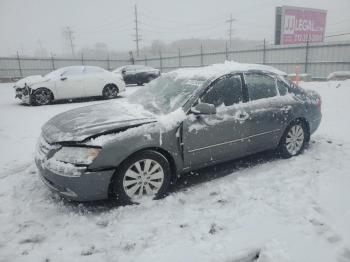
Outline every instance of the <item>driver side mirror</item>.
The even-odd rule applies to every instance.
[[[124,75],[126,74],[126,69],[124,69],[120,72]]]
[[[61,76],[60,80],[63,81],[67,79],[67,77],[65,76]]]
[[[191,112],[196,115],[211,115],[216,114],[216,109],[214,105],[213,104],[203,103],[198,103],[197,105],[191,108]]]

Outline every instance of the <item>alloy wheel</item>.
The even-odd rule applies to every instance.
[[[117,97],[118,93],[118,91],[116,87],[112,85],[107,85],[104,90],[104,93],[105,97],[109,98],[113,98]]]
[[[126,194],[132,199],[138,199],[145,195],[151,196],[156,194],[162,186],[164,182],[164,171],[161,165],[156,161],[152,159],[144,159],[136,162],[131,165],[127,170],[124,176],[123,181],[123,187]]]
[[[297,155],[302,148],[304,143],[304,131],[302,126],[298,124],[293,126],[292,126],[288,132],[286,138],[286,148],[290,155]]]
[[[35,91],[34,95],[35,103],[38,105],[45,105],[49,103],[50,103],[51,98],[51,94],[50,91],[44,89],[40,89],[36,91]]]

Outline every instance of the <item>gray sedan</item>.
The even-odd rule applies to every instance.
[[[52,190],[69,199],[80,201],[87,201],[113,198],[122,204],[135,203],[146,197],[157,198],[164,197],[170,184],[176,181],[176,177],[186,172],[274,148],[285,158],[300,154],[311,135],[318,127],[321,120],[321,98],[316,92],[306,91],[295,85],[286,78],[284,73],[269,67],[232,63],[194,69],[180,69],[163,75],[130,96],[123,102],[111,102],[79,108],[55,116],[44,125],[37,147],[35,160],[43,182]]]

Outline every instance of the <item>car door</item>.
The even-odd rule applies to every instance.
[[[76,67],[71,67],[66,69],[61,75],[59,79],[56,84],[56,87],[59,98],[71,98],[84,97],[85,95],[84,84],[83,67],[78,66]]]
[[[247,90],[249,100],[246,104],[246,108],[245,112],[247,113],[246,126],[247,128],[245,141],[247,154],[258,152],[273,148],[277,146],[284,124],[286,121],[285,117],[281,114],[284,105],[280,98],[276,83],[276,78],[272,75],[261,73],[254,73],[247,73],[244,75],[245,83],[245,87]]]
[[[136,83],[135,74],[135,69],[133,67],[127,66],[123,69],[125,73],[123,74],[123,78],[125,82],[125,83],[132,84]]]
[[[84,87],[86,96],[100,96],[102,95],[102,91],[105,85],[107,79],[105,79],[104,74],[105,76],[105,72],[102,68],[91,66],[85,66],[84,69],[83,73],[84,77]]]
[[[213,104],[217,110],[216,114],[212,115],[199,115],[189,114],[183,124],[183,150],[185,167],[188,168],[203,166],[212,162],[217,162],[242,156],[245,150],[241,140],[244,135],[245,126],[244,122],[240,123],[238,114],[242,113],[236,108],[241,106],[244,100],[242,92],[242,74],[236,74],[223,77],[219,79],[199,98],[198,102]]]
[[[148,73],[146,67],[142,66],[135,66],[135,79],[136,83],[141,83],[141,84],[145,82],[146,82],[147,77]]]

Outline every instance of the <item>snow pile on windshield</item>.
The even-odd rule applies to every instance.
[[[149,83],[145,88],[139,90],[128,97],[128,101],[136,105],[138,104],[143,106],[147,110],[148,110],[157,115],[161,115],[176,111],[179,108],[183,106],[196,89],[200,87],[204,82],[204,80],[199,78],[186,78],[174,77],[174,74],[166,74]]]
[[[157,119],[161,126],[166,130],[170,130],[181,122],[186,118],[186,114],[182,109],[182,108],[177,109],[177,110],[166,115],[159,116]]]
[[[226,61],[222,64],[214,64],[209,66],[197,68],[186,68],[178,69],[173,71],[166,74],[182,79],[209,79],[215,77],[219,77],[226,74],[237,71],[260,70],[277,74],[278,75],[287,75],[286,73],[275,68],[270,66],[258,64],[252,64],[240,63],[232,61]]]

